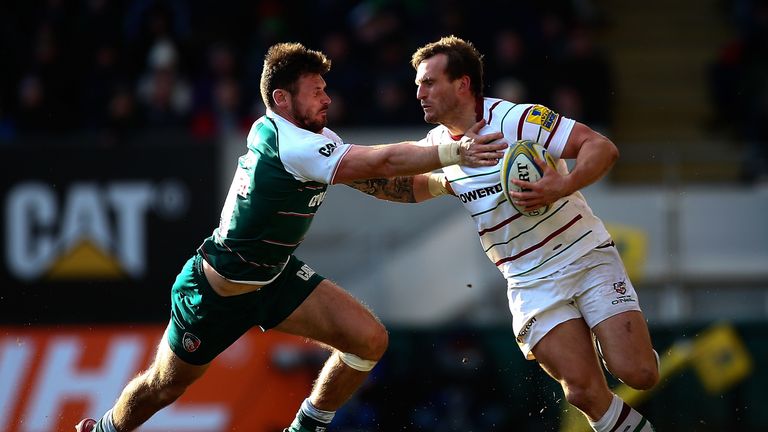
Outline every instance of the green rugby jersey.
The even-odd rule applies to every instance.
[[[217,272],[229,280],[248,283],[262,283],[271,281],[278,276],[288,261],[290,256],[303,240],[334,176],[338,163],[349,148],[334,132],[326,128],[319,134],[300,128],[269,110],[266,115],[257,120],[252,127],[247,139],[247,153],[239,158],[234,178],[221,213],[219,225],[198,250]]]

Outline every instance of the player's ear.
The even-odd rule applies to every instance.
[[[471,80],[469,76],[467,75],[463,75],[459,80],[459,90],[464,91],[468,91],[470,90]]]
[[[275,89],[272,93],[272,97],[276,105],[282,107],[286,105],[288,100],[288,96],[287,91],[286,91],[282,89]]]

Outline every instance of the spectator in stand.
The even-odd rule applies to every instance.
[[[558,80],[560,84],[555,86],[552,96],[554,108],[559,109],[554,100],[558,98],[563,102],[568,102],[574,109],[574,113],[566,112],[568,105],[561,109],[561,113],[575,119],[591,124],[594,129],[604,133],[610,129],[613,106],[612,92],[614,88],[611,68],[603,53],[597,48],[590,31],[580,25],[571,30],[565,46],[564,54],[558,67]]]
[[[66,131],[106,130],[106,137],[127,125],[173,128],[207,139],[237,129],[262,114],[257,87],[262,59],[267,47],[282,40],[319,40],[331,59],[336,73],[329,81],[335,101],[329,114],[336,125],[412,124],[416,107],[407,103],[411,93],[412,78],[407,66],[407,52],[423,40],[450,33],[464,34],[493,48],[487,59],[490,80],[511,93],[542,103],[552,103],[553,91],[564,84],[581,94],[584,115],[591,116],[599,102],[584,99],[582,89],[546,72],[556,65],[573,63],[579,44],[569,43],[576,20],[589,29],[589,12],[577,11],[582,5],[521,5],[512,21],[505,19],[500,32],[482,31],[467,24],[480,14],[472,6],[453,0],[446,4],[431,0],[421,3],[368,0],[351,5],[346,2],[320,2],[295,11],[279,1],[230,2],[226,11],[212,11],[209,4],[179,0],[139,0],[126,3],[90,0],[82,4],[58,1],[20,5],[13,11],[18,20],[0,19],[17,37],[0,45],[11,57],[11,67],[4,69],[1,92],[6,116],[18,124],[20,136]],[[222,17],[228,25],[213,24],[197,17]],[[122,112],[117,121],[110,113],[112,103]],[[21,83],[27,96],[20,100]],[[132,89],[130,98],[124,91],[125,85]],[[500,21],[496,16],[488,18],[492,24]],[[504,8],[499,0],[490,5]]]
[[[156,128],[180,128],[185,126],[191,109],[191,89],[185,80],[179,76],[177,69],[178,54],[175,47],[171,41],[166,38],[157,42],[149,52],[148,68],[138,84],[137,93],[141,108],[144,124],[149,127]]]
[[[742,142],[744,146],[742,157],[742,176],[744,181],[761,184],[768,183],[768,46],[765,42],[768,38],[768,2],[757,0],[742,0],[733,3],[731,13],[733,24],[738,33],[736,37],[725,44],[721,50],[716,60],[710,67],[710,96],[712,100],[714,115],[710,127],[714,130],[723,132]]]

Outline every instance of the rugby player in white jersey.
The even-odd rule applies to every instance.
[[[204,374],[210,362],[249,329],[255,326],[310,338],[333,349],[309,396],[305,399],[287,432],[325,432],[337,409],[353,394],[385,351],[388,341],[386,329],[368,309],[337,285],[324,278],[292,254],[304,238],[329,185],[370,178],[418,174],[456,163],[480,167],[496,165],[507,145],[499,132],[460,140],[449,139],[432,149],[410,142],[378,146],[362,146],[345,143],[326,126],[326,115],[330,102],[322,76],[330,70],[330,62],[323,54],[293,42],[272,46],[265,57],[260,89],[268,113],[255,122],[247,138],[247,152],[241,157],[217,227],[185,265],[172,287],[171,318],[151,367],[127,384],[113,407],[100,420],[84,419],[75,427],[78,432],[126,432],[136,429],[154,414],[180,397],[189,386]]]
[[[417,97],[421,104],[426,122],[439,125],[430,131],[422,144],[431,145],[461,137],[477,121],[484,119],[487,125],[480,132],[501,131],[509,143],[522,139],[538,142],[559,162],[557,171],[541,161],[544,177],[534,184],[515,181],[518,185],[530,191],[511,194],[517,203],[531,210],[550,203],[550,210],[541,216],[530,217],[519,214],[504,197],[500,183],[500,166],[471,168],[455,166],[445,167],[442,174],[428,174],[412,177],[367,180],[355,183],[359,189],[376,197],[393,201],[416,202],[444,194],[456,195],[473,217],[483,250],[506,278],[508,300],[518,344],[527,359],[535,359],[548,374],[560,383],[568,401],[584,413],[595,431],[653,431],[650,423],[609,389],[598,359],[598,349],[607,368],[614,376],[635,389],[649,389],[658,382],[658,362],[636,294],[614,245],[602,222],[593,213],[579,190],[601,178],[610,168],[618,156],[617,148],[610,140],[581,123],[561,116],[546,107],[483,97],[482,57],[472,44],[451,35],[417,49],[412,58],[412,65],[416,70]],[[563,159],[576,159],[570,174]]]

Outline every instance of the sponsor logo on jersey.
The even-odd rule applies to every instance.
[[[623,295],[616,298],[616,299],[612,301],[612,305],[616,305],[624,303],[632,303],[637,301],[631,296],[627,295]]]
[[[534,317],[530,319],[522,329],[517,336],[517,339],[518,343],[523,343],[523,339],[527,334],[529,332],[533,325],[537,320],[535,316]]]
[[[325,192],[325,191],[321,193],[313,196],[310,200],[308,204],[308,207],[316,207],[321,205],[325,197],[327,192]]]
[[[493,186],[486,187],[473,190],[465,193],[461,193],[459,196],[463,203],[467,203],[472,201],[490,196],[501,193],[503,190],[500,183]]]
[[[201,340],[193,334],[188,332],[185,332],[182,339],[182,343],[184,348],[187,352],[193,352],[197,350],[201,344]]]
[[[306,264],[305,264],[297,271],[296,275],[301,279],[305,281],[309,280],[311,276],[315,274],[315,271]]]
[[[541,105],[535,105],[530,111],[526,119],[526,122],[540,126],[543,129],[547,131],[551,131],[559,115],[548,108]]]
[[[9,190],[5,202],[6,264],[12,275],[21,280],[32,281],[44,278],[51,280],[111,279],[140,278],[146,274],[147,253],[146,249],[147,235],[146,219],[152,213],[170,221],[179,219],[188,211],[189,201],[188,191],[183,183],[174,180],[158,183],[143,181],[75,182],[63,187],[35,181],[20,182]]]
[[[324,156],[326,157],[330,157],[331,155],[337,147],[337,143],[328,143],[323,147],[319,149],[319,153]]]

